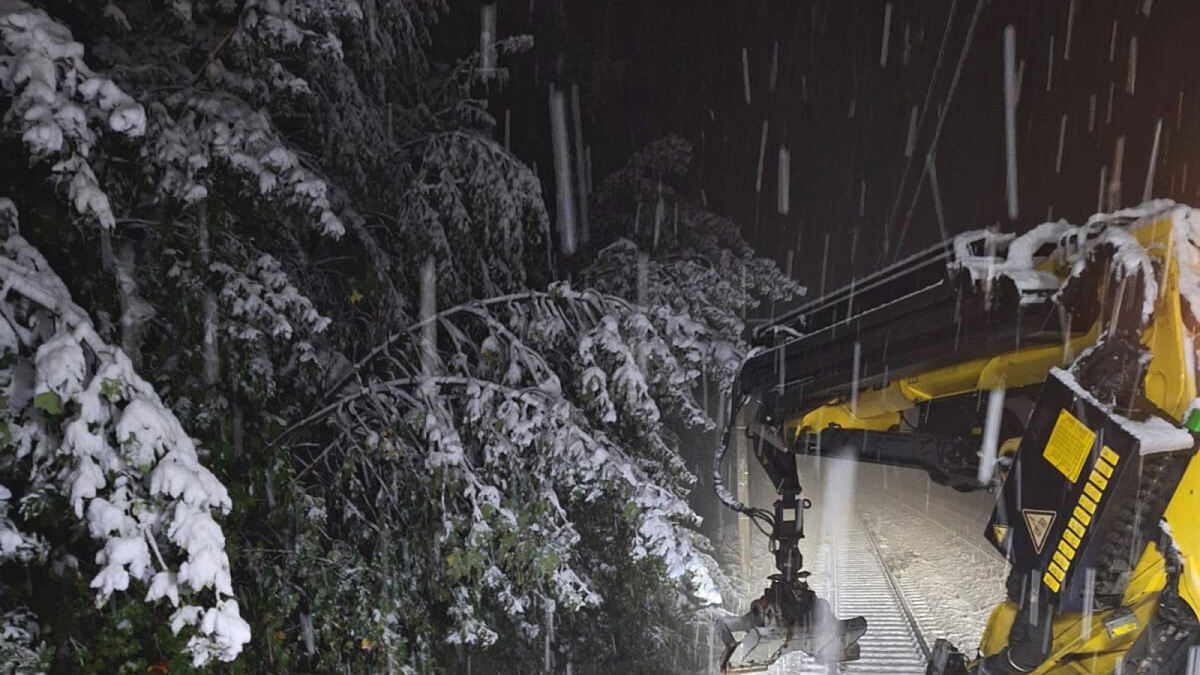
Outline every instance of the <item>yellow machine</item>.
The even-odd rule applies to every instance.
[[[937,642],[929,673],[1165,674],[1187,672],[1189,653],[1200,641],[1200,468],[1194,454],[1200,429],[1195,348],[1200,302],[1200,211],[1162,201],[1135,209],[1093,218],[1084,226],[1048,222],[1019,237],[982,231],[961,235],[794,311],[756,333],[756,352],[746,361],[735,389],[734,414],[742,415],[759,459],[780,495],[773,512],[738,504],[717,481],[722,501],[769,527],[778,570],[763,606],[772,608],[758,633],[765,639],[751,651],[728,640],[724,668],[733,673],[761,670],[787,651],[812,651],[814,620],[798,544],[804,533],[797,457],[850,447],[860,461],[922,468],[936,481],[960,490],[993,489],[997,507],[979,532],[1009,560],[1008,601],[995,608],[978,648]],[[856,630],[817,656],[830,662],[856,658]]]

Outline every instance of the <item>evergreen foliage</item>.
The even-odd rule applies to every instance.
[[[126,0],[46,3],[0,0],[0,387],[0,672],[184,672],[205,667],[240,672],[427,672],[531,670],[570,662],[583,672],[621,663],[650,636],[662,649],[624,667],[631,673],[680,668],[679,654],[666,648],[727,586],[688,502],[694,480],[681,456],[681,432],[714,427],[699,388],[725,389],[742,355],[743,307],[800,292],[772,266],[753,257],[733,226],[677,194],[690,150],[677,138],[652,147],[607,181],[595,199],[607,230],[625,237],[587,255],[573,282],[558,277],[542,184],[532,170],[490,138],[494,121],[473,91],[504,83],[505,73],[479,73],[477,54],[445,66],[430,58],[430,31],[448,10],[441,0],[334,1]],[[655,235],[643,234],[628,216],[640,204],[657,210]],[[496,46],[501,58],[531,47],[517,36]],[[665,213],[679,208],[679,220],[666,235]]]

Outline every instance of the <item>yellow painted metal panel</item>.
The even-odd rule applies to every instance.
[[[789,423],[788,427],[794,433],[804,430],[819,431],[831,426],[853,429],[862,429],[880,431],[885,431],[900,425],[900,417],[898,413],[894,413],[872,417],[859,417],[852,414],[848,404],[827,405],[816,409],[807,414],[794,424]]]
[[[1190,346],[1182,315],[1181,298],[1179,293],[1178,266],[1173,218],[1165,218],[1131,231],[1151,256],[1166,265],[1162,276],[1153,322],[1143,336],[1143,342],[1150,350],[1152,356],[1144,381],[1147,398],[1180,421],[1190,403],[1198,395],[1195,376],[1185,352]]]
[[[1010,601],[1006,601],[994,607],[982,635],[979,650],[985,656],[991,656],[1000,652],[1007,645],[1008,635],[1018,611],[1018,606]],[[1045,576],[1053,581],[1053,577],[1046,574]]]
[[[1170,528],[1173,537],[1182,554],[1184,566],[1179,584],[1181,597],[1185,599],[1195,612],[1200,616],[1200,520],[1196,514],[1200,514],[1200,455],[1194,455],[1190,461],[1179,486],[1168,505],[1164,517]]]
[[[899,423],[899,413],[926,401],[1004,386],[1013,387],[1032,385],[1044,381],[1051,367],[1064,365],[1064,354],[1076,353],[1095,339],[1094,332],[1071,340],[1067,350],[1061,345],[1043,345],[943,367],[881,387],[861,392],[855,406],[856,416],[851,416],[849,403],[839,400],[785,421],[785,427],[793,433],[803,430],[820,430],[832,424],[845,428],[876,430],[888,430]]]

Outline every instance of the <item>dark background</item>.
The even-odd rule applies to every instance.
[[[887,66],[879,64],[886,2],[836,0],[513,0],[499,2],[499,35],[534,34],[535,51],[509,60],[510,86],[490,98],[498,119],[511,110],[513,151],[538,167],[548,190],[553,190],[546,97],[551,81],[582,86],[585,137],[592,148],[596,179],[626,163],[632,151],[672,131],[692,140],[698,155],[688,182],[697,197],[702,189],[712,209],[733,217],[757,249],[785,264],[788,250],[794,251],[793,275],[817,294],[826,260],[828,289],[942,238],[929,180],[920,180],[944,110],[934,165],[948,233],[991,226],[1021,232],[1050,217],[1080,223],[1097,209],[1141,203],[1156,123],[1163,122],[1153,195],[1200,202],[1200,73],[1200,6],[1189,0],[1076,0],[1069,61],[1065,53],[1071,0],[893,0]],[[1003,111],[1003,30],[1009,23],[1016,28],[1018,62],[1023,64],[1017,120],[1020,216],[1010,221],[1007,213]],[[455,3],[451,44],[477,44],[478,4]],[[782,143],[792,155],[790,215],[776,213],[776,157]],[[1120,137],[1126,139],[1119,186],[1111,202],[1101,202],[1101,171],[1113,177],[1115,148]],[[755,191],[762,121],[769,122],[762,194]],[[905,154],[913,106],[920,120],[911,163]],[[1135,89],[1127,93],[1132,40],[1137,42]],[[748,59],[752,104],[744,102],[742,51]],[[1062,116],[1067,115],[1061,171],[1055,169]],[[1090,97],[1095,96],[1095,128],[1088,130]],[[776,50],[779,64],[773,92],[769,81]],[[957,88],[950,86],[961,59]]]

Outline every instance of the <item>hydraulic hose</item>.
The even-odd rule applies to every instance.
[[[730,400],[730,408],[726,422],[721,435],[720,445],[716,450],[712,470],[712,475],[714,492],[723,505],[736,512],[749,514],[754,510],[740,502],[728,489],[725,485],[722,467],[732,436],[733,431],[736,426],[736,418],[747,397],[738,394],[738,389],[736,381]]]

